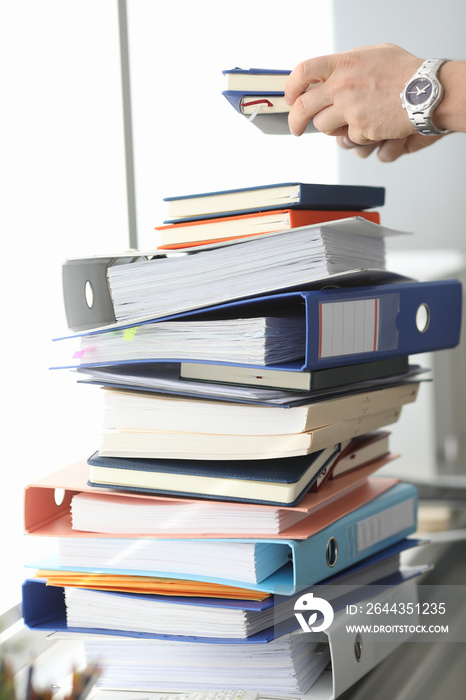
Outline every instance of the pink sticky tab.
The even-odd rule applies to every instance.
[[[78,350],[80,351],[76,351],[73,356],[73,359],[80,359],[84,356],[85,350]]]

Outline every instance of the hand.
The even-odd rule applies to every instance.
[[[354,154],[362,158],[366,158],[376,150],[378,159],[383,162],[393,162],[402,155],[415,152],[429,145],[443,137],[442,135],[427,136],[418,133],[414,133],[408,137],[377,142],[369,145],[359,145],[351,141],[348,136],[337,136],[337,144],[344,149],[351,149]]]
[[[285,86],[285,100],[292,106],[289,115],[289,126],[293,134],[301,135],[312,117],[317,130],[335,136],[347,135],[352,142],[359,145],[374,144],[393,139],[403,139],[416,134],[401,103],[400,92],[422,63],[421,59],[392,44],[384,44],[359,48],[349,52],[310,59],[299,64],[291,73]]]

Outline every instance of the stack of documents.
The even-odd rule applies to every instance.
[[[242,689],[287,696],[306,693],[314,686],[319,697],[329,698],[346,689],[406,638],[402,633],[391,643],[378,644],[360,659],[347,655],[347,607],[359,602],[416,604],[416,580],[423,569],[401,567],[401,553],[420,543],[411,537],[417,528],[417,490],[411,485],[376,473],[397,456],[390,451],[388,426],[399,420],[403,408],[416,401],[425,369],[410,362],[409,356],[457,345],[460,331],[461,285],[454,280],[422,284],[384,270],[384,238],[390,234],[368,210],[384,203],[381,189],[291,184],[168,199],[172,220],[162,227],[169,251],[112,260],[70,261],[64,265],[64,295],[71,334],[54,342],[60,359],[53,363],[54,371],[72,370],[80,382],[102,386],[105,400],[101,441],[93,454],[29,486],[25,489],[25,530],[28,535],[54,538],[57,554],[29,564],[33,572],[23,587],[24,620],[29,627],[83,640],[88,661],[98,658],[102,666],[100,686],[138,690]],[[285,229],[235,233],[234,220],[255,218],[265,207],[275,214],[299,210],[313,222]],[[82,307],[81,283],[103,291],[91,309]],[[418,308],[427,310],[428,321],[420,326]],[[209,243],[196,240],[199,223]],[[57,507],[55,490],[63,489],[64,499]],[[228,230],[216,225],[228,218]],[[183,239],[190,228],[189,246]]]
[[[116,318],[121,323],[133,323],[141,319],[151,319],[156,308],[157,317],[161,317],[225,302],[237,297],[239,288],[243,298],[292,287],[301,288],[313,281],[357,269],[383,269],[385,261],[384,237],[395,232],[361,218],[355,217],[348,219],[258,236],[232,240],[228,243],[217,244],[196,248],[195,252],[176,255],[171,257],[147,259],[109,267],[108,277]],[[185,289],[190,288],[189,301]]]

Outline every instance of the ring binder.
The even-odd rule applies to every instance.
[[[71,330],[76,331],[95,328],[116,322],[113,305],[107,278],[107,271],[110,266],[134,261],[140,257],[133,252],[126,255],[106,257],[95,256],[97,257],[67,260],[62,267],[62,281],[65,310],[68,325]],[[87,290],[90,290],[93,302],[89,304]]]

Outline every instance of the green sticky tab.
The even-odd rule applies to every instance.
[[[136,331],[136,327],[132,327],[125,330],[123,337],[123,339],[124,341],[133,339]]]

